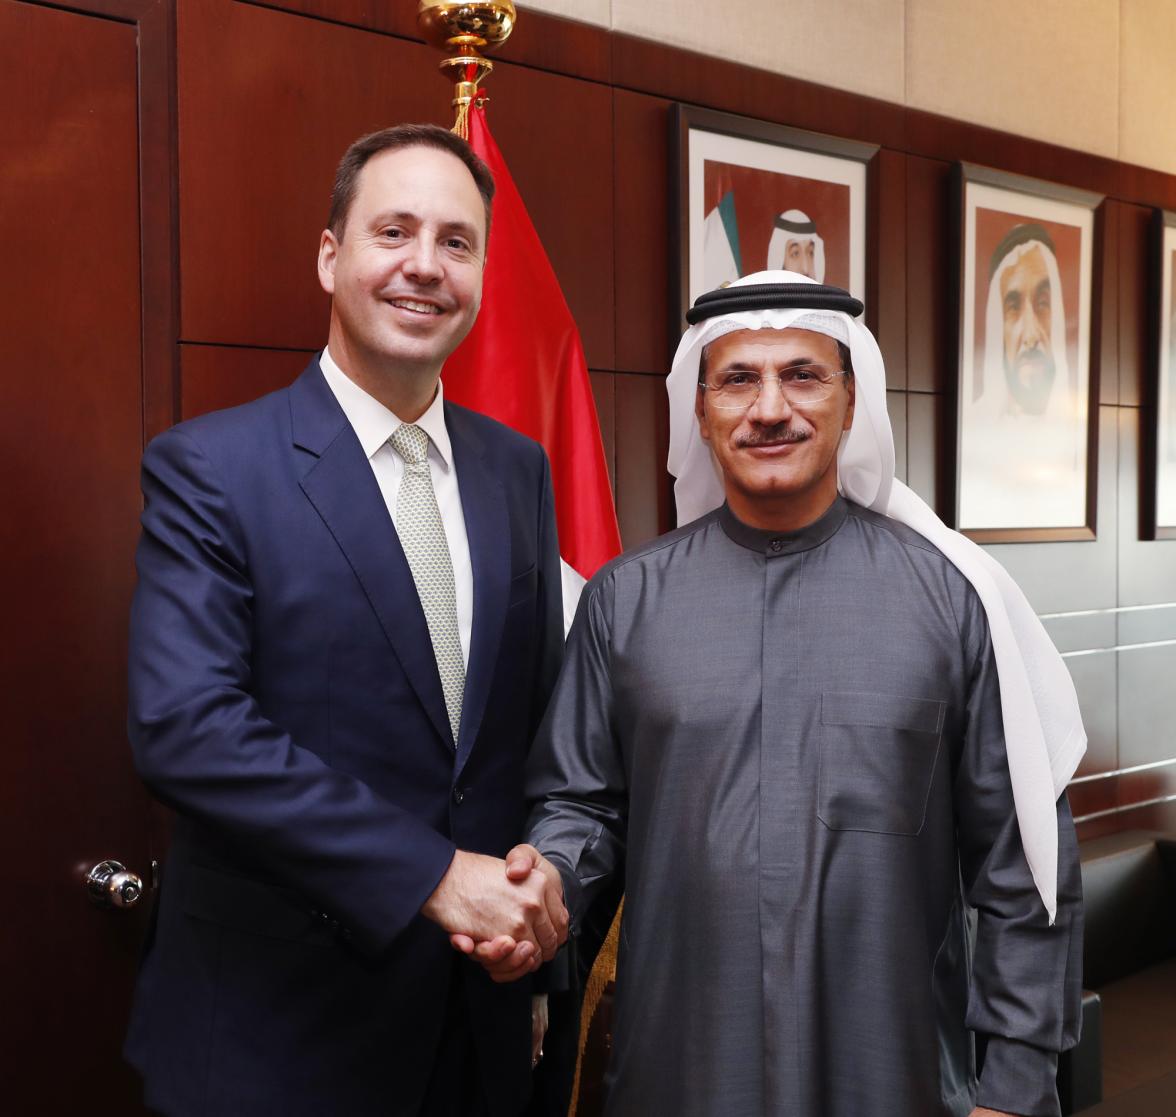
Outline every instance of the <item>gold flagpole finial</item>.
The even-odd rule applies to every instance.
[[[418,8],[418,24],[426,40],[443,50],[456,52],[440,62],[441,71],[455,83],[456,122],[452,130],[468,140],[468,115],[471,104],[480,97],[479,84],[493,70],[493,64],[480,53],[500,46],[511,34],[517,17],[513,0],[481,0],[463,3],[452,0],[420,0]]]

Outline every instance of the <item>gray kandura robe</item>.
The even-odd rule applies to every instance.
[[[1080,880],[1073,824],[1063,796],[1059,813],[1059,910],[1052,929],[1024,858],[1010,789],[996,671],[983,609],[970,584],[930,543],[904,526],[839,498],[821,519],[799,532],[778,535],[748,528],[724,508],[617,560],[594,578],[583,597],[561,676],[529,766],[530,839],[560,867],[575,925],[611,873],[623,867],[627,884],[607,1106],[608,1117],[929,1117],[967,1115],[976,1103],[1021,1114],[1055,1114],[1056,1052],[1077,1040],[1081,976]],[[989,1038],[978,1086],[972,1032]]]

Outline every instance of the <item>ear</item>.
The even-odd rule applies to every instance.
[[[338,241],[330,229],[324,229],[320,239],[317,263],[317,268],[320,285],[327,294],[333,295],[335,287],[335,269],[339,247]]]
[[[845,418],[843,425],[843,431],[847,431],[851,428],[854,414],[856,394],[856,377],[846,377],[846,383],[849,400]]]
[[[700,434],[704,441],[709,442],[709,425],[705,409],[705,392],[700,384],[696,389],[695,410],[696,417],[698,421]]]

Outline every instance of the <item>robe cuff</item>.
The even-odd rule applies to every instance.
[[[998,1036],[989,1036],[977,1098],[977,1106],[1025,1117],[1061,1117],[1056,1082],[1058,1056],[1056,1052],[1044,1050],[1018,1041]]]
[[[572,940],[570,939],[559,949],[552,960],[541,965],[531,978],[532,994],[544,994],[568,992],[572,987],[571,974],[573,970],[572,957]]]

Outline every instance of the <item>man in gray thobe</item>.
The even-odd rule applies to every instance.
[[[1009,578],[895,480],[880,356],[849,295],[788,273],[759,273],[698,301],[671,377],[671,455],[684,527],[612,562],[586,588],[529,772],[530,841],[560,870],[574,926],[614,873],[626,879],[607,1108],[609,1116],[965,1117],[970,1113],[1057,1114],[1056,1053],[1077,1041],[1082,930],[1075,831],[1062,793],[1085,744],[1068,675]],[[682,391],[698,424],[683,434]]]

